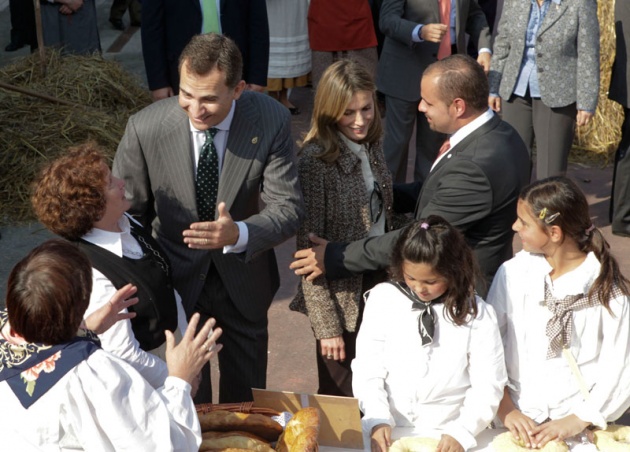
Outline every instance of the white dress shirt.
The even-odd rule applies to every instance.
[[[448,151],[436,158],[432,165],[431,170],[444,158],[451,158],[451,154],[450,152],[457,144],[484,124],[492,119],[495,113],[489,108],[485,112],[466,125],[462,127],[449,137],[449,141],[450,147]]]
[[[219,177],[220,179],[222,170],[230,127],[233,119],[237,102],[233,101],[230,111],[224,120],[220,123],[214,126],[218,131],[213,139],[219,162]],[[191,135],[191,141],[193,145],[193,161],[195,174],[196,176],[200,153],[205,141],[205,131],[197,130],[189,120]],[[236,244],[224,246],[223,253],[239,253],[245,251],[248,243],[248,228],[244,222],[237,221],[235,223],[239,229],[239,237]],[[223,200],[217,199],[217,204]]]
[[[602,304],[573,312],[573,327],[570,350],[576,360],[590,394],[589,401],[585,401],[580,393],[577,380],[562,354],[546,360],[548,341],[545,330],[552,313],[543,303],[545,280],[554,297],[558,298],[587,292],[599,274],[601,266],[595,255],[591,252],[579,267],[553,281],[548,277],[552,269],[544,256],[522,251],[498,269],[487,299],[495,307],[504,344],[509,381],[509,392],[517,408],[536,422],[541,422],[547,419],[558,419],[572,414],[603,429],[607,422],[617,419],[630,405],[630,313],[627,296],[610,300],[611,314]]]
[[[465,450],[476,446],[475,436],[485,429],[495,416],[507,380],[499,331],[493,309],[477,297],[479,316],[465,325],[457,326],[447,318],[442,305],[434,304],[437,317],[433,344],[423,346],[418,330],[418,311],[412,311],[412,301],[391,284],[383,283],[374,287],[367,296],[363,319],[357,340],[356,358],[352,363],[354,393],[364,414],[363,421],[364,429],[369,433],[375,425],[385,423],[395,427],[414,427],[414,435],[440,438],[441,434],[448,434],[457,440]]]
[[[167,365],[162,359],[141,349],[132,329],[131,320],[123,320],[116,323],[104,333],[99,335],[103,349],[124,360],[136,369],[155,389],[163,385],[168,373]],[[83,237],[84,240],[101,247],[120,257],[125,256],[132,259],[142,258],[142,249],[136,240],[131,234],[129,221],[136,221],[124,215],[119,220],[118,224],[122,232],[113,232],[94,228]],[[93,267],[92,272],[93,288],[91,293],[89,305],[84,315],[86,317],[109,301],[117,290],[110,280],[101,272]],[[180,296],[175,290],[175,295],[178,317],[178,328],[183,335],[186,330],[187,323]]]
[[[176,377],[168,377],[160,389],[155,389],[137,372],[125,362],[102,350],[97,350],[72,369],[54,386],[29,408],[25,410],[6,382],[0,383],[0,398],[2,405],[0,412],[0,434],[2,438],[2,450],[24,452],[47,451],[75,451],[79,450],[109,452],[132,451],[197,451],[201,442],[200,425],[190,393],[190,384]]]

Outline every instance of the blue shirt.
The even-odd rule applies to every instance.
[[[537,71],[535,42],[538,32],[551,3],[551,0],[544,0],[543,4],[539,6],[536,0],[531,0],[531,6],[528,24],[526,34],[525,50],[520,70],[520,74],[514,90],[514,94],[523,97],[527,92],[528,86],[531,98],[539,98],[541,97]]]

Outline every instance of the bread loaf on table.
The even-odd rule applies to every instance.
[[[260,414],[250,414],[218,410],[202,414],[198,414],[202,432],[211,431],[220,431],[224,432],[231,431],[239,431],[251,433],[268,441],[276,441],[282,432],[282,427],[279,423],[264,415]]]
[[[320,419],[319,418],[319,411],[317,408],[309,407],[298,411],[287,424],[283,433],[278,441],[276,448],[277,452],[313,452],[318,451],[318,444],[317,440],[319,432]]]
[[[252,438],[251,435],[241,432],[229,432],[225,433],[217,432],[204,432],[199,451],[202,452],[217,451],[240,450],[244,450],[260,452],[274,452],[274,449],[269,446],[269,444],[260,439]]]

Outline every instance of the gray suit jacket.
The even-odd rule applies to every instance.
[[[536,40],[536,59],[542,102],[550,108],[564,107],[577,101],[577,109],[594,111],[597,105],[599,86],[599,26],[597,16],[597,5],[595,0],[561,0],[559,5],[552,2],[539,30]],[[498,93],[503,99],[508,100],[512,94],[519,75],[524,54],[526,33],[531,5],[529,0],[506,0],[494,44],[489,79],[491,93]]]
[[[609,98],[621,104],[626,108],[630,108],[630,57],[630,2],[626,1],[618,0],[615,3],[615,21],[616,43],[616,53],[612,71],[609,92]]]
[[[412,42],[412,30],[419,24],[440,23],[438,0],[384,0],[381,7],[379,24],[382,32],[386,35],[379,62],[377,80],[378,89],[384,94],[408,101],[416,101],[420,99],[420,80],[425,67],[436,61],[439,44],[430,42]],[[456,0],[456,32],[458,53],[466,54],[466,33],[470,34],[473,41],[478,44],[478,48],[491,48],[491,36],[486,19],[476,0]]]
[[[196,207],[193,156],[188,117],[178,104],[178,97],[173,97],[153,104],[130,118],[115,157],[113,172],[125,180],[127,195],[132,204],[130,212],[146,226],[152,226],[154,234],[173,263],[173,281],[182,298],[187,314],[191,314],[199,296],[211,263],[215,266],[232,300],[243,315],[253,321],[263,318],[280,283],[273,247],[295,234],[303,212],[303,204],[295,166],[288,111],[269,96],[245,91],[237,102],[229,134],[218,190],[218,202],[224,201],[234,221],[245,221],[250,236],[246,252],[239,254],[223,254],[222,250],[207,251],[190,249],[184,244],[182,233],[191,223],[199,221]],[[259,204],[261,197],[265,204],[261,211]]]

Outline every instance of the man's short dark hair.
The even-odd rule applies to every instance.
[[[194,36],[184,49],[179,60],[179,70],[181,75],[182,65],[186,64],[187,69],[193,73],[199,75],[205,75],[216,68],[225,74],[226,80],[226,85],[230,88],[234,88],[242,80],[243,63],[241,54],[236,44],[229,38],[223,35],[214,33],[208,33]]]
[[[466,106],[478,112],[484,112],[488,107],[489,84],[485,73],[481,65],[477,63],[474,59],[466,55],[455,54],[439,61],[435,62],[428,66],[423,75],[423,77],[430,75],[438,76],[437,84],[439,97],[446,105],[450,105],[457,97],[465,100]]]

